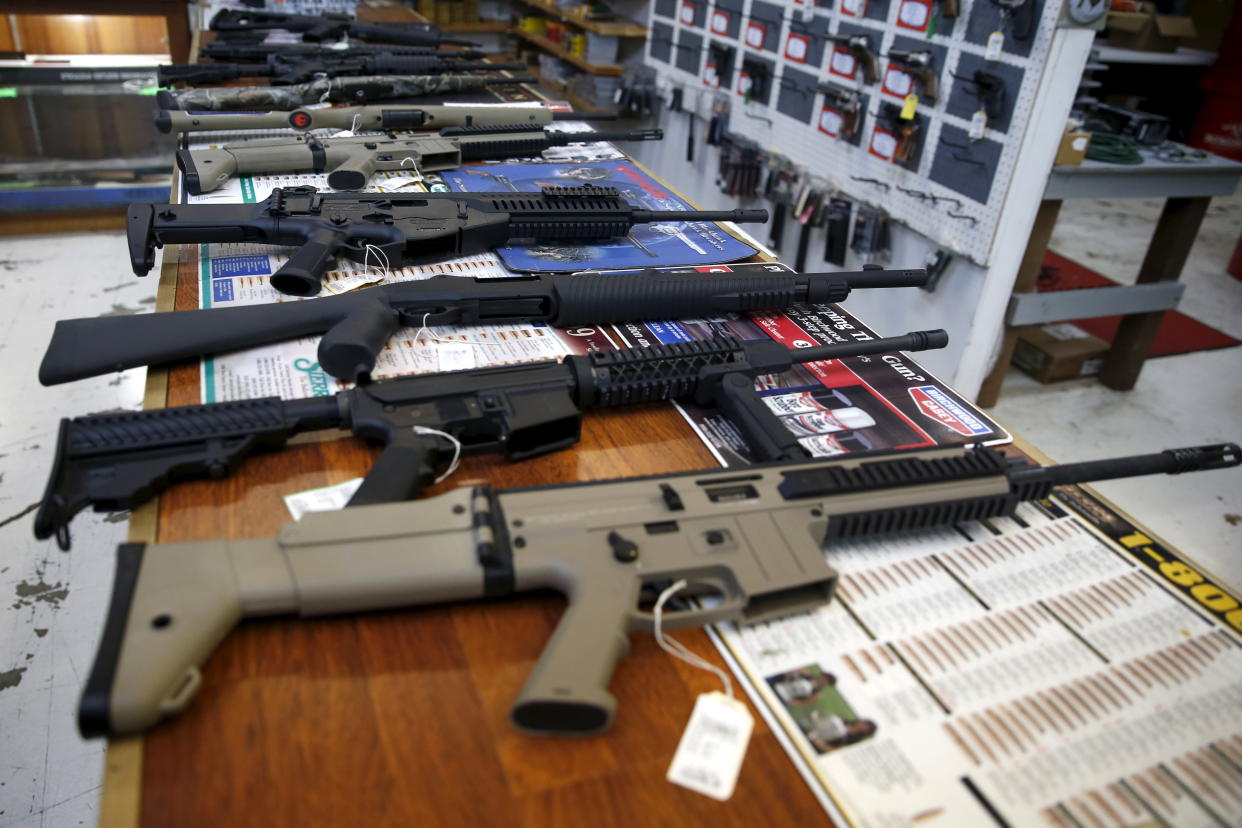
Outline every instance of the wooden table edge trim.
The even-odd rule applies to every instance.
[[[140,735],[126,738],[110,738],[106,747],[98,823],[101,828],[137,828],[140,824],[144,737]],[[171,245],[165,248],[159,276],[154,312],[172,312],[175,306],[182,245]],[[155,543],[158,530],[159,498],[155,497],[132,512],[129,519],[128,542]],[[168,372],[163,369],[148,369],[144,391],[143,410],[164,408],[167,402]],[[174,168],[169,202],[178,200],[180,189],[180,172]]]

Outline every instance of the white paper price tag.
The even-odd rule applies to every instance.
[[[886,160],[890,161],[894,158],[897,147],[897,139],[892,134],[877,129],[873,134],[871,144],[871,149],[873,153]]]
[[[746,74],[744,73],[739,76],[738,89],[739,94],[745,96],[749,94],[753,87],[753,80]]]
[[[286,507],[295,520],[299,520],[307,512],[337,510],[345,507],[362,483],[363,478],[359,477],[335,485],[303,491],[284,496]]]
[[[721,801],[726,801],[732,796],[753,728],[753,719],[745,704],[717,691],[700,695],[666,775],[668,781]]]
[[[728,28],[730,16],[728,13],[720,10],[713,10],[710,22],[710,28],[713,33],[720,35],[726,35]]]
[[[836,111],[832,109],[826,108],[821,111],[819,122],[819,129],[832,137],[836,137],[840,134],[842,123],[842,116]]]
[[[984,110],[977,110],[972,117],[970,127],[968,133],[970,140],[979,140],[983,138],[987,127],[987,117]]]
[[[715,63],[709,63],[705,65],[703,80],[706,85],[713,88],[719,88],[720,82],[718,72]]]
[[[920,0],[902,0],[898,13],[898,23],[904,27],[922,31],[926,29],[930,16],[931,5]]]
[[[900,69],[890,66],[887,70],[885,77],[884,84],[885,91],[898,97],[903,98],[911,92],[912,88],[912,79],[910,75]]]
[[[380,180],[375,187],[381,192],[388,192],[423,183],[422,175],[408,173],[407,174],[394,176]]]
[[[785,55],[789,58],[801,62],[805,62],[808,53],[809,41],[806,37],[791,33],[787,42]]]
[[[837,49],[833,53],[831,58],[830,67],[833,72],[843,76],[852,78],[855,73],[857,62],[854,56],[849,52]]]
[[[695,6],[691,3],[683,2],[680,9],[680,21],[686,25],[694,25],[696,10]]]
[[[841,6],[841,10],[846,14],[857,17],[865,17],[867,0],[842,0]]]
[[[747,45],[753,48],[762,48],[764,44],[766,33],[765,27],[757,23],[752,22],[748,23],[745,35],[745,41]]]
[[[367,286],[382,282],[386,275],[380,268],[362,269],[360,265],[359,270],[326,282],[324,288],[328,293],[341,294]],[[375,262],[375,256],[370,261]]]
[[[439,370],[443,372],[470,369],[476,367],[476,361],[475,346],[465,343],[458,344],[442,342],[436,344],[436,352],[439,362]]]
[[[985,49],[985,59],[990,60],[996,60],[1000,58],[1004,44],[1004,33],[1001,31],[994,31],[988,38]]]

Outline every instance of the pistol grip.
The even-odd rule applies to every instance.
[[[875,56],[869,51],[860,51],[857,55],[858,60],[861,64],[865,83],[875,83],[878,79],[878,75],[877,62]]]
[[[337,378],[355,382],[367,380],[375,364],[377,355],[400,326],[400,314],[380,299],[362,303],[352,309],[346,317],[328,329],[320,342],[317,353],[320,365],[326,372]]]
[[[414,499],[419,496],[424,488],[434,482],[435,475],[433,458],[447,441],[433,436],[419,436],[410,431],[408,436],[403,435],[393,438],[384,449],[347,505],[354,506],[396,502]]]
[[[510,713],[511,720],[520,730],[537,735],[584,736],[596,734],[610,727],[616,708],[616,699],[607,689],[617,662],[629,652],[628,629],[631,615],[638,602],[640,579],[636,573],[618,579],[609,572],[609,577],[598,577],[601,573],[577,573],[583,578],[569,590],[567,607]]]
[[[322,276],[339,249],[345,243],[345,232],[319,226],[311,232],[306,240],[290,259],[270,277],[270,285],[279,291],[290,295],[308,297],[318,294],[322,286]]]
[[[328,175],[328,185],[337,190],[360,190],[365,188],[376,167],[376,157],[379,150],[364,149],[350,156]]]

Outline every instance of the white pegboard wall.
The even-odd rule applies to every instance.
[[[942,90],[933,106],[920,101],[917,114],[927,117],[918,168],[909,170],[871,154],[867,147],[881,102],[896,100],[880,91],[881,82],[865,84],[828,74],[832,44],[826,46],[819,66],[787,59],[784,49],[793,20],[805,20],[807,9],[791,1],[785,2],[776,53],[753,49],[738,38],[715,36],[704,26],[687,26],[678,19],[657,14],[659,4],[653,6],[651,19],[673,29],[669,63],[652,58],[652,51],[662,45],[649,38],[646,59],[671,85],[707,90],[702,78],[676,67],[684,31],[702,38],[704,52],[712,41],[736,48],[728,94],[733,104],[728,129],[778,152],[851,198],[883,206],[893,219],[979,264],[987,266],[1001,212],[1011,180],[1061,11],[1058,0],[1043,0],[1027,57],[1004,51],[995,62],[1023,72],[1019,89],[1008,91],[1014,102],[1004,134],[989,129],[984,137],[1001,145],[986,203],[982,203],[929,178],[945,125],[968,132],[970,120],[947,111],[960,59],[967,54],[975,63],[986,60],[986,46],[966,41],[976,6],[992,7],[992,0],[964,0],[949,35],[912,33],[897,26],[900,0],[890,2],[883,20],[848,16],[838,7],[813,9],[813,19],[827,22],[829,33],[840,34],[841,24],[870,33],[880,55],[886,54],[898,36],[920,39],[946,50],[944,62],[936,66]],[[815,73],[816,79],[859,90],[869,97],[860,147],[832,137],[809,124],[780,112],[775,105],[787,69]],[[747,103],[735,92],[743,56],[756,54],[775,65],[770,104]],[[814,122],[823,104],[823,94],[816,91],[811,113]],[[742,20],[748,20],[755,0],[742,0]],[[1080,72],[1081,67],[1057,67],[1058,71]],[[968,158],[970,150],[947,149]],[[699,19],[706,21],[713,6],[709,6]],[[882,80],[885,61],[878,61]],[[700,103],[706,96],[687,96]]]

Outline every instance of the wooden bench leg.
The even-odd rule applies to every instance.
[[[1137,279],[1138,284],[1178,280],[1204,217],[1211,198],[1168,198],[1151,240]],[[1165,313],[1165,311],[1125,315],[1100,371],[1099,380],[1108,387],[1117,390],[1133,389]]]
[[[1061,200],[1044,200],[1039,208],[1015,282],[1013,293],[1024,293],[1034,291],[1040,271],[1062,204]],[[981,385],[975,401],[982,407],[990,407],[996,404],[1015,348],[1020,329],[1005,325],[1000,351],[992,369]]]

